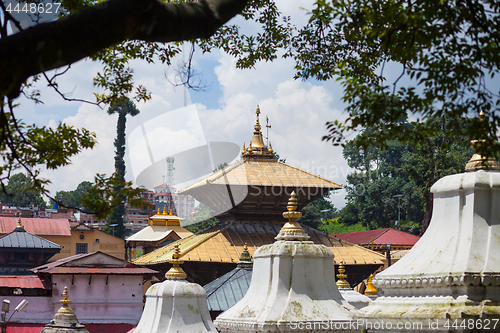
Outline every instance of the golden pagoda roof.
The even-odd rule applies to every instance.
[[[269,160],[265,161],[259,160],[241,160],[183,189],[178,193],[186,193],[208,184],[217,185],[238,185],[261,186],[304,187],[315,187],[333,189],[341,189],[342,185],[300,169],[274,160]]]
[[[180,223],[185,218],[181,218],[172,214],[172,209],[168,213],[165,205],[162,213],[159,208],[157,214],[150,217],[148,221],[148,226],[139,231],[133,235],[127,238],[127,242],[160,242],[169,237],[170,237],[172,232],[175,232],[179,238],[184,238],[192,235],[193,233],[182,227]]]
[[[311,173],[278,161],[274,157],[274,153],[270,145],[264,144],[259,119],[260,110],[257,106],[257,117],[254,134],[248,148],[243,147],[241,160],[181,190],[178,194],[187,194],[206,205],[212,210],[213,214],[221,219],[226,219],[232,216],[239,220],[243,219],[253,221],[258,214],[258,220],[267,219],[281,220],[281,215],[286,206],[288,197],[294,190],[297,195],[299,210],[310,202],[326,194],[332,190],[341,189],[342,185]]]
[[[280,223],[262,222],[231,222],[229,223],[220,223],[210,228],[205,231],[177,241],[135,259],[133,263],[139,265],[156,265],[170,262],[174,253],[174,246],[178,244],[180,251],[180,258],[185,262],[193,261],[198,262],[237,263],[246,243],[248,244],[248,251],[252,256],[259,246],[273,243],[277,235],[285,222]],[[325,234],[309,227],[302,225],[302,227],[310,237],[310,241],[327,246],[333,253],[335,264],[343,261],[345,265],[361,264],[375,264],[382,265],[384,256],[376,252]]]
[[[279,162],[273,158],[273,151],[269,143],[269,147],[264,144],[259,121],[260,108],[257,106],[257,117],[254,134],[248,148],[243,147],[242,154],[242,160],[219,171],[179,191],[179,193],[184,193],[203,186],[207,184],[222,185],[244,185],[294,187],[318,187],[332,189],[341,189],[342,185],[284,163]]]
[[[189,192],[193,189],[203,186],[207,184],[222,185],[279,186],[286,187],[317,187],[333,189],[341,189],[342,185],[281,162],[274,160],[247,160],[243,159],[234,164],[223,169],[183,189],[179,193]]]

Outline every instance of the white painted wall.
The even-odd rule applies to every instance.
[[[9,299],[11,303],[9,317],[20,302],[25,299],[29,302],[28,306],[22,311],[13,315],[11,322],[28,323],[47,323],[53,319],[54,315],[61,306],[59,302],[62,298],[61,294],[66,286],[68,287],[69,299],[73,302],[69,305],[75,312],[78,319],[81,323],[126,323],[136,325],[141,317],[143,309],[143,288],[141,275],[110,275],[106,285],[106,275],[92,275],[89,285],[89,275],[75,275],[72,283],[72,275],[53,275],[52,297],[40,297],[7,296],[0,300]]]

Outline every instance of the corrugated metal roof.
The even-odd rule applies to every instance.
[[[134,260],[134,264],[143,265],[151,265],[169,262],[172,258],[175,244],[178,244],[181,252],[181,259],[185,261],[215,262],[228,263],[237,263],[246,242],[251,256],[260,246],[273,243],[276,236],[284,223],[273,222],[232,222],[227,224],[220,223],[208,229],[202,233],[196,234],[160,248]],[[347,265],[356,264],[382,264],[383,256],[376,252],[325,234],[316,230],[302,225],[312,241],[317,244],[325,244],[333,253],[336,264],[342,261]]]
[[[38,235],[54,235],[71,236],[70,228],[68,219],[60,219],[38,218],[22,218],[22,224],[26,231],[33,234]],[[0,234],[6,234],[12,232],[16,228],[17,224],[18,218],[12,217],[0,217]]]
[[[137,266],[124,260],[123,260],[98,251],[92,253],[80,254],[61,259],[29,270],[37,274],[41,273],[46,274],[127,274],[140,275],[157,273],[157,271],[142,267]],[[92,257],[96,257],[96,264],[92,264]],[[82,259],[90,259],[86,261]]]
[[[343,187],[339,184],[334,182],[292,166],[273,160],[259,160],[243,159],[238,162],[219,171],[179,191],[179,194],[186,193],[193,189],[204,186],[206,184],[233,185],[275,186],[290,187],[314,187],[338,189]]]
[[[157,272],[143,267],[128,267],[120,268],[114,267],[110,268],[100,267],[96,268],[84,267],[54,267],[53,268],[49,268],[37,272],[48,274],[88,274],[107,275],[111,274],[116,275],[137,275],[152,274]]]
[[[224,311],[226,310],[241,300],[248,290],[251,281],[252,273],[252,268],[235,268],[235,269],[227,273],[213,281],[203,286],[207,294],[207,300],[209,311]]]
[[[6,275],[0,275],[0,287],[20,288],[25,289],[42,289],[51,290],[51,282],[46,279],[46,278],[35,275],[18,275],[14,276]]]
[[[421,237],[391,228],[386,228],[384,229],[370,230],[336,234],[331,235],[343,239],[352,243],[363,245],[367,245],[372,244],[372,238],[373,240],[373,244],[378,245],[404,245],[411,246],[415,244]]]
[[[26,232],[24,228],[20,227],[8,234],[0,237],[0,248],[11,248],[42,249],[51,249],[58,250],[62,249],[62,246],[44,239],[36,235]]]

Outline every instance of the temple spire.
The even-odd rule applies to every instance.
[[[350,288],[350,284],[346,281],[347,276],[345,273],[346,270],[345,269],[343,262],[340,263],[338,271],[339,271],[339,274],[337,274],[337,279],[338,279],[336,283],[337,287],[342,288],[340,287],[346,288]]]
[[[298,222],[296,220],[302,216],[302,214],[300,211],[296,211],[297,207],[297,200],[295,192],[293,191],[288,202],[287,208],[287,212],[282,213],[284,218],[288,219],[288,222],[284,224],[276,238],[278,240],[308,240],[309,236],[305,232]]]
[[[486,139],[480,139],[478,140],[472,140],[471,143],[472,147],[475,148],[476,152],[466,164],[465,171],[488,170],[500,170],[500,164],[497,160],[492,157],[486,158],[482,156],[479,152],[481,147],[484,143]],[[485,115],[482,110],[479,115],[479,118],[481,122],[485,121]]]
[[[372,282],[373,278],[373,274],[370,274],[370,276],[368,280],[367,286],[365,290],[365,295],[376,295],[378,294],[376,289]]]
[[[186,279],[187,276],[183,269],[179,266],[184,262],[180,259],[181,256],[180,249],[178,244],[175,244],[173,256],[172,254],[172,260],[169,262],[173,265],[167,273],[165,274],[165,278],[168,280],[182,280]]]
[[[260,123],[259,116],[261,112],[259,106],[257,106],[256,113],[256,122],[254,126],[254,131],[252,139],[247,149],[245,149],[245,144],[242,150],[242,156],[247,157],[272,159],[273,156],[272,151],[269,151],[268,146],[264,142]]]
[[[68,298],[69,298],[68,289],[66,285],[62,294],[63,300],[60,300],[60,302],[62,305],[62,306],[58,311],[57,313],[62,314],[74,314],[74,313],[73,309],[68,305],[72,303],[71,302]]]

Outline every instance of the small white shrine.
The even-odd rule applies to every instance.
[[[200,285],[186,281],[186,274],[180,266],[184,261],[179,260],[180,252],[178,245],[176,245],[172,260],[173,267],[165,274],[166,279],[164,282],[155,284],[150,287],[146,293],[146,302],[142,316],[134,333],[194,333],[217,332],[211,320],[208,309],[205,290]]]
[[[333,260],[333,254],[326,246],[314,244],[296,221],[302,214],[296,211],[297,203],[296,194],[292,193],[287,209],[283,216],[289,220],[280,231],[274,243],[260,247],[254,254],[254,263],[251,284],[246,294],[240,301],[217,317],[214,323],[220,332],[304,332],[329,331],[330,325],[342,327],[343,322],[348,329],[348,324],[357,310],[342,298],[335,283]]]
[[[54,319],[48,324],[44,328],[40,333],[89,333],[84,325],[80,324],[73,310],[69,305],[71,302],[69,299],[68,288],[65,286],[62,294],[63,300],[59,300],[62,306],[54,316]]]
[[[466,166],[466,172],[444,177],[434,184],[431,190],[434,195],[434,206],[432,218],[428,229],[423,236],[405,256],[392,266],[377,275],[373,280],[380,296],[361,311],[362,318],[377,318],[408,319],[414,322],[421,322],[423,330],[449,327],[455,323],[459,329],[464,320],[471,321],[473,328],[485,327],[488,318],[500,318],[500,163],[491,159],[486,160],[476,153]]]

